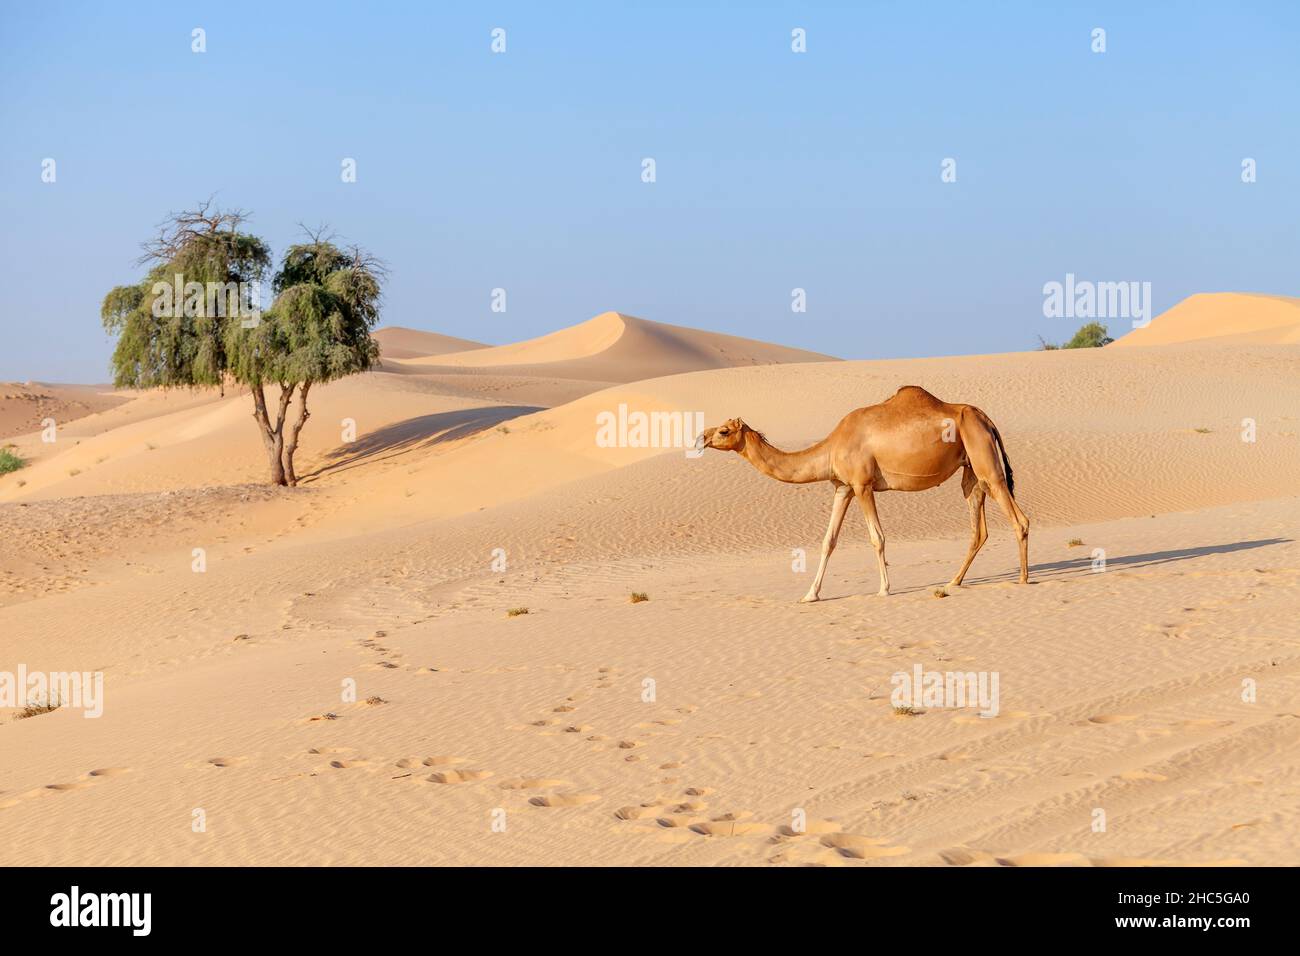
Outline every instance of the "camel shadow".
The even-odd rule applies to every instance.
[[[1289,538],[1268,538],[1128,555],[1106,556],[1106,570],[1118,568],[1135,569],[1154,566],[1218,554],[1226,554],[1294,542]],[[1043,580],[1066,579],[1092,573],[1092,560],[1091,553],[1086,557],[1039,564],[1030,566],[1030,584]],[[980,575],[968,574],[963,587],[969,588],[981,585],[1014,581],[1018,578],[1018,568],[1012,567],[1004,572]],[[897,595],[930,592],[943,585],[947,580],[923,585],[892,588],[891,595]],[[841,600],[856,596],[848,594],[825,598],[821,601]]]
[[[304,483],[331,474],[340,473],[365,464],[392,459],[413,451],[465,438],[499,425],[514,418],[545,410],[540,406],[504,405],[463,409],[420,416],[386,425],[326,454],[324,463],[299,479]]]
[[[1108,571],[1118,567],[1129,569],[1150,567],[1217,554],[1227,554],[1293,542],[1288,538],[1266,538],[1137,554],[1114,556],[1106,555],[1105,566]],[[1030,571],[1031,580],[1068,578],[1092,572],[1093,560],[1089,551],[1089,556],[1040,564],[1031,564]],[[1017,579],[1018,573],[1015,569],[1001,573],[968,578],[966,584],[992,583]]]

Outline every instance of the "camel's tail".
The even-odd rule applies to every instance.
[[[990,420],[989,424],[1001,455],[1007,488],[1009,493],[1014,497],[1014,480],[1013,471],[1001,436],[996,426]]]

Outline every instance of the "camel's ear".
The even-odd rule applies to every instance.
[[[731,423],[733,428],[738,429],[742,429],[747,427],[745,423],[741,418],[738,417],[733,419]]]

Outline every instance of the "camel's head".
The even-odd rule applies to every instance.
[[[725,451],[739,451],[744,445],[744,433],[750,429],[740,418],[733,418],[716,427],[707,429],[699,436],[697,447],[701,449],[710,448]]]

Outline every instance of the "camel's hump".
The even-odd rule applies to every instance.
[[[927,390],[921,387],[913,385],[908,385],[899,388],[889,401],[902,400],[928,400],[936,403],[943,404],[942,401]]]

